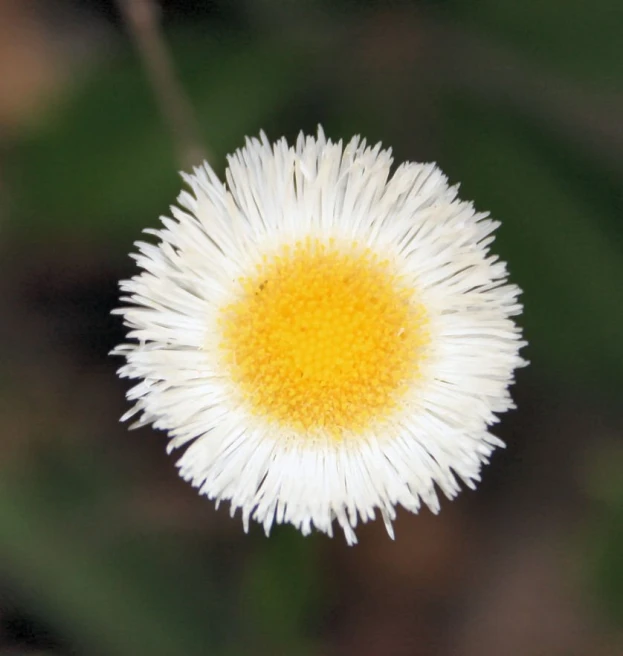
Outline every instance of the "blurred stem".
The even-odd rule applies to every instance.
[[[175,72],[174,66],[159,23],[160,9],[154,0],[117,0],[118,6],[137,49],[164,118],[171,132],[178,160],[183,169],[187,169],[208,158],[205,150],[202,145],[197,120],[191,104]]]

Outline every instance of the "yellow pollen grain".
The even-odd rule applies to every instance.
[[[426,312],[415,296],[414,290],[404,285],[387,261],[383,261],[373,253],[354,244],[347,246],[307,239],[264,259],[254,274],[239,281],[239,294],[234,302],[222,309],[219,320],[222,337],[220,346],[232,379],[253,414],[299,432],[311,435],[329,435],[338,439],[345,435],[362,432],[386,418],[399,407],[405,393],[417,380],[423,352],[429,340]]]

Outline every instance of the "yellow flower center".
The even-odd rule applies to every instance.
[[[382,261],[373,253],[354,244],[344,248],[331,241],[307,239],[264,259],[254,274],[239,281],[240,293],[234,302],[222,309],[220,317],[221,346],[231,377],[253,414],[309,436],[327,435],[339,439],[346,435],[364,431],[399,408],[405,393],[418,377],[423,350],[429,342],[427,314],[410,287],[404,285],[387,261]]]

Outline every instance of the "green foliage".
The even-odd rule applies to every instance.
[[[592,458],[587,480],[588,494],[592,499],[594,508],[588,529],[588,538],[583,546],[586,562],[584,587],[592,593],[598,606],[614,627],[623,625],[623,480],[620,474],[623,463],[623,453],[621,449],[603,448]]]
[[[0,485],[0,554],[4,563],[11,562],[11,569],[5,574],[17,578],[23,592],[36,609],[51,619],[74,639],[89,647],[89,652],[127,656],[148,653],[154,656],[181,653],[197,656],[215,652],[214,637],[224,622],[224,606],[220,605],[215,573],[202,555],[183,550],[183,542],[178,539],[167,546],[161,535],[137,535],[120,522],[118,493],[127,492],[127,482],[114,473],[114,468],[82,451],[60,462],[57,454],[48,460],[45,453],[29,467],[3,479]]]
[[[259,547],[251,557],[246,569],[243,588],[245,592],[244,605],[250,623],[256,635],[263,636],[267,646],[278,645],[285,651],[295,650],[300,654],[309,619],[317,609],[322,590],[319,578],[318,545],[318,536],[302,540],[299,532],[291,527],[275,527],[269,541]]]
[[[623,306],[613,301],[619,296],[619,281],[623,279],[623,260],[620,255],[620,233],[615,222],[623,210],[621,195],[611,173],[586,156],[550,135],[541,126],[506,109],[450,98],[444,134],[447,146],[447,169],[453,179],[461,179],[463,196],[478,199],[477,205],[490,210],[494,217],[502,220],[495,249],[510,263],[511,276],[524,290],[525,312],[521,320],[530,345],[526,355],[541,374],[577,383],[605,376],[613,379],[623,374],[623,343],[620,338],[620,327],[623,322]]]
[[[20,234],[39,231],[43,238],[59,242],[66,238],[111,241],[118,238],[137,237],[142,228],[156,224],[158,216],[168,211],[181,187],[169,132],[162,119],[136,54],[127,49],[101,67],[50,115],[42,128],[14,150],[9,169],[14,221],[12,228]],[[172,42],[181,77],[195,106],[216,170],[224,166],[225,155],[242,144],[243,135],[257,133],[271,116],[280,111],[300,88],[301,62],[291,46],[285,51],[279,43],[241,43],[228,40],[201,40],[192,32],[178,35]]]
[[[545,68],[583,85],[611,91],[620,91],[623,86],[623,55],[621,41],[623,30],[623,3],[616,0],[470,0],[466,2],[455,1],[454,5],[460,25],[470,27],[511,51],[515,50],[523,56],[528,64]]]

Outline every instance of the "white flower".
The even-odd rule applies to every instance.
[[[225,186],[206,164],[185,179],[193,193],[183,192],[160,230],[152,231],[159,245],[137,242],[140,275],[121,284],[126,305],[121,310],[132,341],[113,351],[127,359],[119,375],[141,381],[127,394],[135,407],[123,418],[140,413],[136,426],[151,424],[170,433],[169,450],[186,447],[178,464],[181,475],[211,499],[230,501],[232,516],[239,507],[246,531],[251,518],[263,524],[267,534],[273,522],[294,524],[306,535],[314,528],[332,535],[332,521],[337,520],[350,544],[356,543],[355,525],[373,518],[378,508],[390,535],[397,504],[417,513],[422,501],[435,513],[439,508],[436,486],[450,499],[459,492],[459,480],[472,489],[494,448],[504,444],[488,430],[499,414],[513,407],[508,391],[515,368],[525,363],[517,353],[524,343],[511,317],[521,312],[518,287],[507,284],[506,265],[488,252],[497,223],[457,198],[457,191],[435,165],[405,163],[390,175],[391,153],[356,137],[344,147],[327,139],[320,128],[316,138],[300,135],[294,148],[282,140],[271,146],[263,134],[229,157]]]

